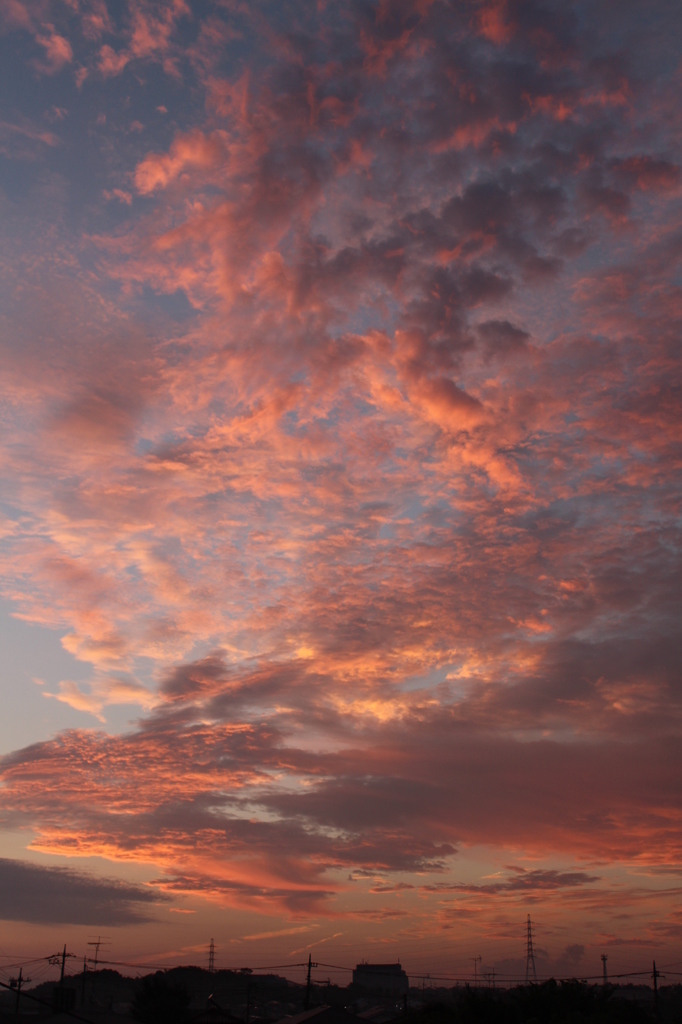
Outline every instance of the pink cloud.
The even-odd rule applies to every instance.
[[[666,870],[680,855],[678,570],[680,154],[665,117],[660,69],[609,54],[594,10],[587,35],[568,11],[507,4],[302,8],[295,33],[264,10],[235,5],[209,15],[183,5],[136,4],[116,27],[96,4],[80,30],[45,7],[33,27],[55,72],[76,54],[88,71],[64,133],[84,104],[97,128],[77,152],[101,170],[72,235],[57,172],[31,196],[42,220],[30,237],[8,217],[8,325],[3,335],[3,467],[8,511],[1,523],[3,591],[26,620],[60,629],[65,650],[94,667],[89,685],[64,677],[50,700],[109,726],[112,708],[136,703],[143,716],[125,735],[74,729],[4,759],[3,813],[8,826],[33,830],[35,850],[152,865],[159,890],[285,914],[450,926],[458,909],[496,929],[493,905],[518,911],[523,900],[551,900],[555,921],[571,921],[572,907],[593,908],[606,928],[625,874],[629,901],[664,921],[669,891],[631,883],[636,870]],[[0,125],[7,154],[50,160],[58,140],[38,123]],[[458,875],[459,866],[484,847],[496,880]],[[90,85],[105,91],[107,118],[87,108]]]
[[[159,188],[164,188],[186,169],[215,167],[225,152],[223,138],[218,134],[207,138],[202,132],[196,132],[190,135],[177,138],[167,155],[150,155],[137,166],[135,174],[136,187],[141,194],[148,194]]]
[[[55,32],[52,26],[46,26],[48,34],[40,34],[36,35],[36,41],[45,51],[44,59],[36,62],[36,66],[42,73],[51,75],[58,72],[73,59],[73,52],[70,42],[64,37]]]
[[[106,44],[101,47],[99,58],[99,69],[105,77],[114,76],[120,74],[130,60],[130,55],[124,51],[116,52],[110,45]]]
[[[507,5],[506,0],[494,0],[494,2],[481,4],[476,16],[478,29],[482,36],[491,42],[498,45],[508,43],[512,37],[514,31],[513,26],[508,19]]]

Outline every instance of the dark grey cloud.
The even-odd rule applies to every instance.
[[[3,858],[0,862],[0,919],[38,924],[64,924],[113,926],[145,923],[155,920],[152,908],[168,898],[154,890],[112,879],[101,878],[64,868],[50,867]]]
[[[238,900],[244,900],[257,904],[267,904],[271,907],[273,903],[280,904],[294,914],[319,911],[329,899],[335,895],[334,890],[321,888],[262,886],[248,884],[237,880],[217,879],[209,875],[193,874],[162,876],[153,882],[162,892],[194,893]]]
[[[581,871],[562,871],[537,869],[533,870],[517,869],[509,878],[480,885],[474,884],[428,885],[423,887],[425,891],[436,892],[448,892],[468,894],[495,895],[503,893],[527,893],[579,887],[600,882],[600,877]]]
[[[529,338],[529,333],[505,320],[490,320],[479,324],[477,330],[482,340],[488,357],[498,356],[503,357],[521,352],[526,349]]]

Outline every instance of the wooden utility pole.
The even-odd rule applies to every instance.
[[[16,987],[17,993],[15,1007],[15,1014],[19,1015],[21,991],[22,985],[31,981],[30,978],[23,979],[23,968],[20,968],[19,976],[16,980]],[[12,984],[16,979],[12,979]]]
[[[318,966],[312,962],[311,953],[309,957],[307,969],[307,979],[305,999],[304,1009],[307,1011],[310,1007],[311,979],[311,970],[313,966]]]

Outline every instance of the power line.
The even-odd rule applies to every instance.
[[[120,966],[153,970],[161,970],[165,971],[177,968],[196,965],[159,963],[153,964],[137,962],[130,962],[107,960],[99,960],[100,965],[115,966]],[[288,963],[271,965],[259,966],[251,968],[226,968],[226,970],[237,972],[246,970],[257,971],[266,971],[278,969],[284,969],[300,967],[307,967],[307,961],[298,963]]]
[[[470,979],[470,975],[449,973],[439,975],[406,971],[409,978],[444,981],[463,981],[467,983]],[[614,979],[619,979],[635,977],[651,976],[651,969],[647,969],[639,971],[624,972],[610,975]],[[335,970],[353,973],[353,967],[318,962],[316,966],[330,970]],[[523,977],[519,975],[500,975],[496,972],[495,977],[497,982],[523,982]],[[553,980],[568,982],[576,980],[575,977],[558,978],[554,975],[548,975],[540,980]],[[603,979],[602,974],[581,977],[583,981],[598,981]],[[672,976],[682,972],[668,972]],[[659,971],[658,977],[662,976]]]
[[[227,968],[232,974],[240,971],[259,972],[266,972],[278,970],[289,970],[323,968],[327,970],[348,973],[355,971],[353,966],[313,962],[310,953],[308,961],[261,965],[249,968]],[[75,957],[75,953],[67,953],[65,947],[60,953],[48,956],[21,960],[2,965],[1,970],[32,965],[41,974],[51,965],[59,966],[66,977],[66,960]],[[85,963],[95,963],[101,966],[124,967],[140,970],[165,971],[191,966],[186,964],[148,963],[129,961],[99,960],[96,953],[94,958],[85,958]],[[446,982],[469,982],[470,975],[458,972],[445,972],[440,974],[406,971],[408,977],[417,980],[428,980]],[[610,974],[610,980],[621,980],[631,978],[654,977],[649,969]],[[495,969],[495,980],[499,983],[523,983],[524,979],[521,975],[499,975]],[[581,982],[603,981],[604,971],[602,974],[582,975]],[[576,978],[558,978],[554,975],[543,976],[539,980],[548,980],[552,977],[558,981],[571,982]],[[682,976],[682,972],[666,971],[669,976]],[[656,970],[655,983],[661,976],[660,970]],[[475,973],[479,958],[475,957]],[[533,979],[538,980],[535,971]],[[28,993],[21,993],[28,998]],[[12,986],[2,985],[7,988]]]
[[[22,998],[47,1006],[52,1010],[54,1009],[53,1004],[41,998],[26,992],[24,992]],[[68,1016],[82,1022],[82,1024],[93,1024],[95,1023],[67,1009],[60,1010]],[[12,990],[12,986],[0,981],[0,987],[10,990]]]
[[[27,984],[32,980],[30,977],[24,978],[23,975],[23,968],[20,968],[18,978],[12,978],[10,981],[10,986],[16,988],[17,994],[15,1008],[15,1014],[19,1014],[20,1007],[21,991],[23,984]]]

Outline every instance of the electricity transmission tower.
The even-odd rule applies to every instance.
[[[209,954],[209,972],[214,974],[215,968],[215,949],[214,940],[212,937],[210,941]]]
[[[530,982],[531,967],[532,969],[533,981],[537,984],[537,978],[535,961],[534,956],[532,927],[530,914],[527,915],[527,943],[526,966],[526,984]]]

